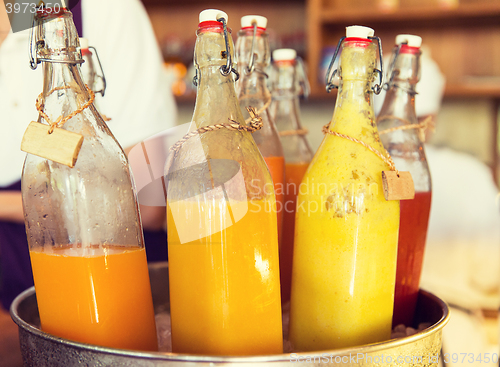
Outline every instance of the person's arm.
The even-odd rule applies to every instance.
[[[21,192],[17,191],[0,191],[0,221],[13,222],[20,223],[24,223],[24,215],[23,211],[22,202]]]

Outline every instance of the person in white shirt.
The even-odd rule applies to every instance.
[[[126,152],[141,141],[174,125],[176,117],[176,107],[162,63],[161,55],[147,14],[140,0],[81,0],[81,16],[84,36],[98,51],[107,81],[106,96],[97,100],[101,111],[111,118],[107,125]],[[4,307],[8,307],[16,295],[33,284],[27,245],[19,184],[25,155],[20,149],[22,136],[29,122],[38,119],[34,101],[42,90],[43,73],[40,66],[35,72],[29,66],[28,48],[29,40],[29,30],[12,33],[4,4],[0,1],[0,124],[2,131],[0,135],[0,297]],[[156,239],[163,238],[164,249],[152,248],[148,253],[158,252],[166,254],[165,219],[165,207],[147,207],[141,205],[141,215],[145,232],[146,248],[148,252],[147,230],[153,232]],[[24,242],[19,240],[19,233],[24,233]]]

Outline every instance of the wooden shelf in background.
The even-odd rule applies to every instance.
[[[146,7],[165,7],[172,6],[195,5],[203,5],[207,7],[207,8],[211,8],[219,4],[230,3],[234,4],[234,0],[218,0],[214,1],[200,0],[181,0],[183,1],[175,0],[141,0]],[[284,4],[295,3],[304,3],[304,0],[275,0],[275,2],[280,2]],[[264,4],[269,1],[263,0],[253,0],[252,3],[259,4]]]
[[[430,7],[398,8],[393,11],[382,11],[371,8],[361,9],[324,9],[321,13],[321,20],[323,24],[366,23],[377,23],[384,22],[387,27],[391,23],[410,22],[414,23],[423,21],[428,22],[447,22],[452,21],[456,22],[478,20],[500,17],[500,2],[492,2],[490,3],[484,3],[462,4],[455,8],[442,8],[435,6]]]

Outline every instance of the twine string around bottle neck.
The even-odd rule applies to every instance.
[[[399,172],[396,168],[395,164],[391,157],[387,152],[385,155],[376,149],[372,147],[364,142],[360,140],[338,132],[330,131],[329,129],[331,122],[323,126],[322,131],[324,134],[328,134],[340,137],[351,141],[359,144],[363,146],[375,154],[381,159],[389,166],[391,171],[395,171],[399,178]]]
[[[294,130],[289,130],[278,132],[278,133],[280,137],[297,135],[304,136],[308,134],[308,130],[303,128]],[[272,98],[271,94],[267,93],[266,98],[267,96],[266,103],[255,113],[260,116],[263,112],[267,110],[272,102]],[[251,122],[252,118],[252,116],[248,117],[245,121],[247,124]],[[240,100],[248,97],[246,96],[242,96],[244,97],[240,97]]]
[[[259,117],[263,112],[267,110],[270,105],[272,101],[271,93],[267,93],[265,97],[266,97],[266,103],[259,109],[255,112],[255,110],[253,107],[249,107],[253,110],[253,113]],[[249,111],[250,116],[245,121],[246,124],[251,124],[253,119],[254,119],[254,117]],[[238,99],[242,100],[249,97],[245,95],[243,95],[243,96]],[[248,108],[247,109],[249,112]]]
[[[252,133],[262,128],[263,124],[262,118],[261,118],[253,107],[245,107],[250,115],[249,125],[242,125],[237,122],[233,120],[229,119],[230,123],[222,123],[206,126],[201,127],[185,135],[173,145],[170,147],[169,152],[168,158],[166,166],[166,172],[169,172],[174,159],[177,154],[184,143],[191,138],[202,134],[207,132],[214,131],[225,128],[231,131],[244,131]]]
[[[394,127],[379,131],[379,135],[385,134],[400,130],[419,129],[418,132],[420,140],[423,142],[425,141],[425,133],[429,128],[433,133],[435,129],[435,124],[433,120],[432,116],[429,116],[419,123],[413,124],[406,120],[392,115],[388,115],[384,116],[379,116],[377,119],[377,123],[381,118],[388,119],[393,119],[398,120],[404,123],[404,125]]]
[[[44,111],[45,103],[45,99],[42,92],[36,100],[36,108],[41,116],[43,117],[50,126],[48,133],[52,135],[52,133],[56,127],[62,127],[66,122],[80,113],[87,108],[94,102],[95,98],[95,93],[85,84],[86,89],[90,96],[90,99],[84,104],[82,106],[71,113],[64,117],[61,114],[54,122]],[[51,90],[47,95],[47,96],[51,95],[54,91],[70,89],[72,88],[69,86],[62,87],[57,87]]]

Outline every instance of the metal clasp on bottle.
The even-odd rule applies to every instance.
[[[227,60],[226,65],[222,65],[220,68],[220,71],[223,76],[228,76],[232,71],[236,76],[235,81],[239,80],[239,74],[232,66],[232,59],[229,47],[229,37],[225,18],[222,17],[217,19],[217,21],[222,23],[225,42]],[[195,75],[193,78],[193,85],[198,86],[200,79],[200,73],[198,67],[195,67]]]
[[[99,93],[104,97],[107,84],[103,68],[99,57],[97,51],[94,46],[88,46],[90,47],[88,48],[93,50],[92,56],[93,58],[95,54],[97,61],[98,66],[99,64],[100,74],[96,73],[96,77],[100,78],[102,81],[102,88],[98,91],[94,91],[96,94]]]
[[[30,65],[31,69],[35,70],[40,62],[38,59],[37,54],[38,44],[39,42],[43,42],[43,40],[38,41],[34,44],[34,39],[35,27],[39,27],[35,20],[35,16],[33,14],[32,21],[32,26],[30,27],[29,38],[29,51]]]
[[[329,92],[333,89],[339,87],[335,83],[334,85],[332,81],[339,69],[332,70],[342,44],[346,38],[344,35],[339,41],[336,48],[332,59],[329,65],[325,78],[326,87],[326,91]],[[376,41],[378,45],[379,55],[380,69],[375,68],[375,72],[379,73],[379,83],[374,85],[372,88],[373,92],[378,95],[381,92],[383,84],[383,57],[381,41],[379,37],[376,36],[372,37],[368,37],[368,39]]]
[[[232,71],[236,76],[235,80],[236,82],[239,78],[239,74],[232,66],[232,59],[229,46],[229,37],[225,18],[222,17],[217,19],[217,21],[222,23],[226,49],[226,54],[227,60],[226,65],[224,65],[220,67],[220,71],[223,76],[228,76]]]
[[[267,79],[269,77],[268,74],[261,69],[255,67],[255,58],[259,56],[255,52],[255,46],[257,30],[257,22],[253,21],[252,24],[253,29],[252,42],[250,54],[250,59],[248,65],[245,70],[247,74],[250,74],[254,71],[264,75]]]
[[[389,86],[392,81],[393,77],[393,73],[397,58],[399,55],[402,46],[407,44],[407,42],[403,42],[399,44],[398,44],[396,49],[394,53],[394,56],[390,61],[389,69],[387,71],[386,78],[387,82],[385,83],[384,84],[383,88],[387,90],[389,89]]]

